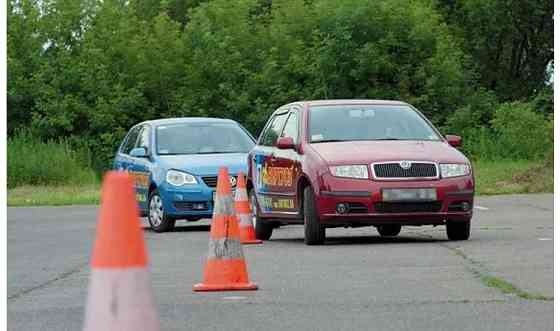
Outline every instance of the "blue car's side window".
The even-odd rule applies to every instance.
[[[121,152],[121,153],[126,154],[128,155],[133,148],[135,147],[140,131],[142,128],[142,126],[137,126],[132,129],[127,137],[125,142],[122,147]]]
[[[138,142],[136,147],[140,147],[145,148],[145,149],[149,155],[150,153],[150,127],[146,125],[147,126],[144,126],[138,138]]]
[[[138,137],[139,132],[141,127],[137,126],[133,127],[125,137],[116,155],[114,163],[114,168],[117,170],[127,170],[131,166],[130,161],[127,155],[134,146]]]

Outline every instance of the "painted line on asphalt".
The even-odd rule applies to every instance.
[[[552,238],[538,238],[539,241],[548,241],[552,240]]]
[[[474,209],[483,210],[489,210],[489,208],[477,205],[476,206],[475,204]]]

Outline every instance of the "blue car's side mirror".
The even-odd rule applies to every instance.
[[[139,147],[131,150],[130,155],[131,156],[133,157],[144,158],[148,157],[147,151],[145,147]]]

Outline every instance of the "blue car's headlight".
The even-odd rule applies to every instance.
[[[198,183],[196,179],[193,175],[189,174],[188,173],[175,170],[168,170],[166,176],[166,181],[170,184],[176,186],[180,186],[190,184],[196,184]]]

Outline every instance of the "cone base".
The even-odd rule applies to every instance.
[[[255,240],[241,240],[241,244],[263,244],[263,241],[258,239],[253,239]]]
[[[220,291],[245,291],[256,290],[258,289],[258,285],[254,283],[247,283],[225,284],[206,284],[201,283],[193,285],[193,291],[199,292]]]

